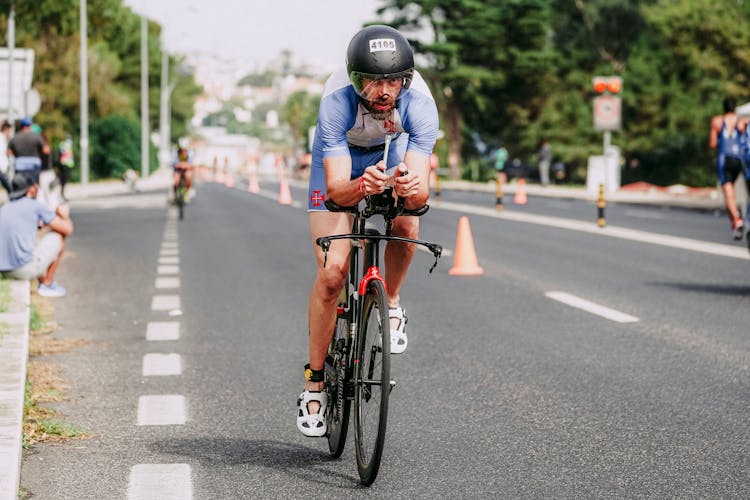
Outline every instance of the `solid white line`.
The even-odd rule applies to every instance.
[[[190,465],[186,464],[139,464],[131,467],[128,490],[128,500],[190,500],[193,496]]]
[[[138,404],[138,408],[137,425],[141,426],[160,425],[182,425],[186,422],[184,397],[180,395],[144,395],[139,397]]]
[[[180,336],[180,323],[176,321],[169,321],[165,322],[149,322],[147,326],[146,339],[148,341],[165,341],[178,340]]]
[[[143,356],[142,371],[143,377],[152,376],[165,376],[180,375],[182,371],[182,364],[180,355],[175,353],[166,354],[154,353],[150,353]]]
[[[158,289],[170,289],[179,288],[180,284],[180,277],[157,277],[155,283],[155,287]]]
[[[565,292],[555,291],[545,292],[546,296],[552,299],[613,321],[624,323],[636,322],[640,319],[627,314],[587,300]]]
[[[565,229],[653,244],[744,260],[750,260],[750,255],[745,247],[706,242],[687,238],[677,237],[629,229],[623,227],[611,226],[600,228],[593,222],[586,222],[546,216],[509,211],[498,212],[494,209],[473,206],[465,204],[446,202],[434,203],[435,208],[468,213],[500,219],[504,219],[553,227],[559,229]]]
[[[159,265],[157,268],[157,274],[179,274],[179,266],[173,265]]]
[[[179,295],[157,295],[153,297],[152,302],[151,309],[156,311],[160,311],[176,309],[180,309],[180,299]]]

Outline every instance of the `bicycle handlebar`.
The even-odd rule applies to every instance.
[[[429,271],[430,274],[437,265],[438,261],[442,254],[443,249],[442,245],[421,240],[389,235],[377,234],[353,234],[345,234],[326,236],[317,238],[315,242],[323,251],[327,261],[327,254],[330,248],[331,241],[335,240],[344,239],[356,240],[365,239],[374,240],[397,241],[416,244],[426,247],[433,255],[435,260]]]
[[[342,206],[337,204],[330,199],[326,199],[324,203],[327,209],[332,212],[348,212],[357,216],[362,215],[365,219],[377,214],[383,215],[386,220],[391,220],[399,216],[420,216],[425,214],[430,209],[428,204],[414,210],[404,208],[404,198],[398,198],[395,204],[392,194],[392,188],[387,188],[383,193],[376,195],[371,195],[365,196],[365,206],[360,212],[359,205],[349,206]]]

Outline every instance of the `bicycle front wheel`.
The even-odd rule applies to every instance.
[[[376,478],[381,460],[385,439],[390,388],[390,332],[387,299],[383,282],[374,280],[369,283],[364,299],[359,332],[357,339],[357,358],[359,362],[355,364],[355,389],[354,400],[355,422],[355,441],[358,470],[362,484],[370,485]]]
[[[327,436],[330,454],[334,458],[339,458],[344,449],[347,435],[351,402],[349,385],[350,381],[348,375],[350,371],[347,352],[348,348],[347,341],[350,322],[346,317],[338,316],[336,324],[336,329],[329,350],[325,365],[326,375],[326,391],[328,395],[327,427],[328,431]]]

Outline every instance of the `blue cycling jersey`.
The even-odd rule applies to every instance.
[[[401,90],[393,113],[387,118],[374,118],[364,106],[349,80],[346,70],[342,68],[331,75],[326,83],[320,106],[313,144],[308,207],[309,211],[326,210],[323,203],[326,198],[326,183],[323,162],[325,158],[340,156],[350,156],[352,161],[351,179],[360,177],[367,166],[374,165],[383,158],[383,147],[386,133],[394,138],[389,149],[388,165],[393,166],[403,161],[406,151],[413,151],[427,156],[431,154],[437,138],[438,124],[438,114],[434,99],[422,77],[415,71],[410,88]]]

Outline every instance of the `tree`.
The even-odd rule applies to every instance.
[[[281,118],[288,124],[291,130],[293,139],[293,149],[296,153],[300,148],[300,145],[306,142],[309,128],[315,125],[320,101],[320,96],[313,95],[305,91],[299,91],[290,95],[287,99],[282,110]],[[308,145],[309,150],[312,145]]]
[[[464,128],[476,131],[497,141],[503,139],[525,147],[524,130],[540,114],[551,55],[547,42],[548,13],[547,2],[540,0],[489,1],[471,0],[425,0],[413,2],[402,0],[389,0],[377,13],[393,15],[390,24],[411,36],[427,29],[432,35],[432,40],[426,42],[412,37],[412,43],[416,53],[428,63],[421,69],[429,82],[441,113],[449,148],[448,163],[453,178],[459,177]]]

